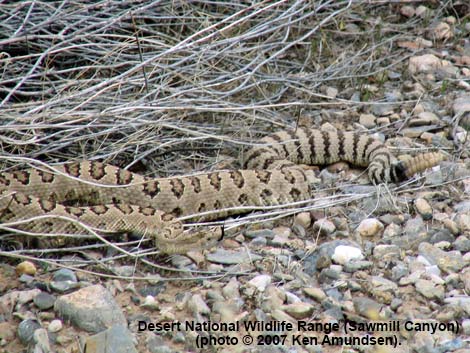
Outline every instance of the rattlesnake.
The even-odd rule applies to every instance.
[[[414,174],[439,163],[442,158],[440,153],[432,152],[419,155],[405,162],[398,162],[385,145],[369,136],[352,132],[328,131],[300,128],[295,131],[282,131],[262,139],[263,145],[253,148],[247,152],[243,170],[216,171],[198,175],[153,179],[147,178],[113,166],[87,161],[46,168],[32,169],[0,174],[0,220],[13,222],[37,216],[41,219],[16,225],[19,230],[42,233],[77,233],[78,224],[69,220],[78,220],[91,227],[112,232],[130,231],[155,238],[155,245],[164,253],[183,253],[193,249],[214,244],[221,235],[219,228],[208,231],[183,231],[178,217],[210,211],[217,211],[204,219],[213,219],[248,211],[252,207],[284,204],[313,198],[311,183],[312,172],[298,166],[302,164],[316,165],[329,164],[342,160],[360,166],[368,166],[369,179],[374,183],[403,181]],[[77,201],[94,206],[75,207]]]

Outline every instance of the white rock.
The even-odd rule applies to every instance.
[[[266,288],[270,283],[271,285],[272,277],[268,275],[258,275],[247,283],[255,287],[258,291],[263,292],[264,292]]]
[[[367,218],[369,219],[364,219],[359,225],[356,230],[362,238],[363,237],[370,237],[374,236],[378,234],[384,229],[384,225],[378,220],[374,218]]]
[[[61,320],[56,319],[52,321],[51,321],[49,325],[48,326],[48,331],[54,333],[59,331],[62,329],[63,325]]]
[[[141,306],[148,309],[157,310],[159,309],[159,305],[158,303],[152,295],[147,295],[144,300]]]
[[[352,260],[360,260],[364,259],[364,255],[362,253],[361,249],[355,247],[342,245],[340,245],[335,248],[332,258],[336,263],[343,265],[347,263]]]
[[[410,57],[409,62],[409,66],[408,68],[411,74],[422,72],[429,73],[427,72],[432,72],[442,67],[442,63],[439,58],[431,54],[424,54],[426,55]]]

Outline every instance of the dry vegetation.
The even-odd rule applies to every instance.
[[[351,1],[246,2],[175,1],[130,3],[119,1],[84,2],[22,2],[2,5],[0,12],[1,53],[0,106],[2,157],[8,160],[14,156],[36,158],[49,162],[89,159],[99,159],[129,167],[143,161],[146,171],[157,171],[161,175],[181,171],[173,165],[182,159],[190,159],[192,168],[198,170],[211,168],[212,157],[222,148],[253,141],[255,137],[280,127],[294,127],[300,115],[311,118],[313,124],[321,121],[320,107],[347,110],[370,104],[349,101],[352,90],[359,89],[368,100],[377,102],[381,95],[372,98],[367,90],[367,82],[380,80],[387,71],[407,59],[410,54],[392,47],[397,40],[406,39],[414,24],[412,20],[402,24],[393,4],[366,5]],[[321,92],[322,85],[332,85],[342,91],[341,99],[329,100]]]

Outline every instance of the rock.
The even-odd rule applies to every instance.
[[[209,307],[204,300],[200,294],[195,294],[188,300],[187,305],[188,309],[195,315],[197,314],[208,315],[212,312],[211,311]]]
[[[455,249],[463,253],[470,252],[470,239],[465,236],[460,236],[455,240],[454,245]]]
[[[257,261],[263,258],[257,254],[249,253],[244,249],[237,251],[231,251],[222,249],[218,249],[212,253],[207,254],[206,257],[208,261],[221,264],[228,265],[240,264],[245,263],[249,263],[253,261]]]
[[[398,264],[392,268],[392,278],[394,281],[398,281],[402,278],[408,275],[409,273],[408,267],[407,267],[403,264],[399,263],[401,264]]]
[[[409,18],[414,16],[415,15],[415,11],[414,7],[409,5],[405,5],[400,7],[400,14],[404,16]]]
[[[470,335],[470,319],[464,319],[461,324],[462,329],[464,334],[466,335]]]
[[[252,239],[256,238],[261,237],[268,239],[273,239],[275,235],[275,234],[272,229],[261,229],[257,230],[249,230],[243,233],[246,237]]]
[[[464,234],[470,234],[470,213],[468,214],[464,213],[460,213],[455,217],[455,221],[460,231]]]
[[[365,127],[369,129],[376,127],[376,117],[372,114],[361,114],[359,118],[359,123]]]
[[[313,227],[314,232],[318,232],[323,235],[329,235],[333,233],[336,229],[336,227],[333,222],[332,222],[326,218],[322,218],[314,222]]]
[[[383,104],[372,104],[371,106],[371,110],[374,115],[379,117],[392,115],[394,113],[394,109],[395,105],[391,104],[387,104],[381,103]]]
[[[63,325],[61,320],[56,319],[52,321],[51,321],[49,325],[48,326],[48,331],[54,333],[58,332],[62,329]]]
[[[151,310],[155,310],[156,311],[160,309],[159,304],[155,299],[155,297],[151,295],[147,295],[141,305],[141,307]]]
[[[55,272],[53,276],[53,281],[58,281],[56,282],[62,281],[66,281],[77,282],[77,278],[74,272],[74,271],[64,268],[62,268]]]
[[[320,288],[314,287],[305,287],[307,288],[303,288],[303,292],[307,295],[315,300],[321,303],[325,298],[326,300],[326,295],[324,291]]]
[[[30,261],[23,261],[16,266],[16,272],[18,276],[25,274],[33,276],[36,274],[37,270],[35,264]]]
[[[344,265],[345,264],[353,260],[360,260],[364,259],[364,255],[362,253],[361,249],[355,247],[349,246],[340,245],[335,248],[332,258],[336,263]]]
[[[183,268],[191,267],[192,264],[193,266],[193,262],[189,257],[175,254],[171,258],[171,264],[173,267],[182,269]]]
[[[68,320],[78,327],[88,332],[99,332],[117,324],[126,325],[127,323],[125,316],[109,291],[100,285],[93,285],[79,290],[70,294],[61,296],[55,301],[54,309],[60,316],[64,320]]]
[[[268,242],[266,238],[264,237],[256,237],[250,241],[250,244],[255,247],[259,247],[261,248],[267,245]]]
[[[431,281],[430,280],[418,279],[415,284],[416,289],[418,293],[422,294],[425,297],[429,299],[436,299],[440,300],[444,299],[444,295],[445,295],[443,286],[437,285]]]
[[[291,324],[296,325],[297,321],[289,315],[283,311],[279,309],[276,309],[272,311],[271,315],[272,319],[279,321],[283,321],[293,323]]]
[[[461,202],[460,202],[455,205],[453,207],[456,212],[462,213],[466,212],[470,212],[470,200],[466,200]]]
[[[323,268],[321,272],[319,278],[320,282],[328,282],[330,279],[335,280],[339,280],[342,274],[343,274],[343,270],[342,266],[338,265],[331,265],[327,268]]]
[[[374,218],[367,218],[369,219],[364,219],[359,225],[356,230],[361,237],[372,237],[377,235],[384,230],[384,225],[378,220]]]
[[[306,229],[311,226],[312,218],[310,212],[301,212],[295,216],[294,223],[294,225],[297,224]]]
[[[160,282],[153,284],[153,283],[146,285],[144,285],[138,289],[138,293],[143,297],[151,296],[155,297],[160,294],[164,292],[166,288],[165,282]]]
[[[408,219],[404,227],[404,235],[397,237],[391,239],[392,243],[393,244],[398,246],[402,249],[408,250],[413,248],[420,243],[426,239],[427,233],[425,225],[421,216],[419,215],[415,217]]]
[[[461,113],[470,112],[470,95],[465,95],[458,98],[456,98],[452,106],[453,111],[454,115],[456,115]]]
[[[424,73],[433,72],[442,67],[442,61],[433,54],[426,54],[424,55],[411,57],[409,60],[409,64],[408,69],[411,74],[421,73],[424,72]]]
[[[54,273],[53,278],[51,282],[51,287],[55,292],[63,293],[70,290],[78,287],[78,281],[75,273],[71,270],[63,268]]]
[[[276,309],[279,309],[286,301],[286,295],[283,290],[272,285],[268,285],[265,291],[262,292],[263,301],[261,307],[262,310],[267,313],[271,312]]]
[[[455,236],[459,234],[459,228],[456,222],[448,218],[447,218],[442,221],[442,222],[446,228],[448,230]]]
[[[34,299],[41,291],[38,289],[31,289],[33,290],[29,290],[19,291],[17,292],[18,296],[17,299],[17,303],[21,305],[28,303],[34,300]]]
[[[465,261],[460,253],[456,251],[448,252],[442,250],[428,243],[421,243],[418,248],[419,254],[428,260],[431,265],[437,265],[443,271],[447,273],[459,272],[465,265]]]
[[[266,287],[270,284],[271,284],[272,277],[269,275],[258,275],[252,279],[246,284],[248,284],[256,288],[258,291],[263,292],[265,291]]]
[[[384,238],[391,238],[396,237],[400,235],[402,231],[402,227],[394,223],[390,223],[385,229],[383,235]]]
[[[236,277],[232,277],[228,283],[222,288],[222,292],[223,296],[227,299],[238,298],[240,297],[240,293],[239,288],[240,290],[240,284],[237,279]]]
[[[372,276],[370,277],[371,281],[371,286],[373,287],[374,291],[389,292],[390,292],[394,293],[398,288],[397,284],[392,281],[380,276]]]
[[[391,120],[387,117],[379,117],[381,118],[377,118],[376,121],[377,125],[381,126],[385,126],[390,124],[391,122]]]
[[[173,352],[171,348],[165,344],[165,342],[161,336],[157,336],[153,334],[147,336],[146,344],[150,353],[171,353]]]
[[[34,297],[33,301],[36,306],[41,310],[45,310],[49,309],[53,307],[56,299],[55,296],[45,292],[40,292]]]
[[[287,227],[277,227],[272,230],[275,234],[274,238],[272,239],[271,243],[273,246],[277,246],[279,247],[284,246],[289,243],[289,238],[291,234],[291,229]]]
[[[39,329],[41,329],[41,326],[37,320],[31,319],[26,319],[22,321],[21,321],[19,325],[18,324],[18,329],[17,331],[18,337],[22,343],[26,346],[34,342],[34,332]]]
[[[381,318],[380,314],[382,307],[382,305],[371,299],[366,297],[354,297],[353,300],[355,310],[358,314],[367,318],[371,320],[377,320]]]
[[[420,213],[424,220],[428,220],[432,219],[433,213],[432,207],[429,204],[424,198],[417,198],[414,203],[417,211]]]
[[[15,328],[11,323],[6,321],[7,322],[0,322],[0,346],[4,346],[6,344],[15,339]]]
[[[307,303],[299,302],[295,303],[281,306],[281,309],[291,316],[299,320],[301,320],[309,317],[313,313],[314,309],[313,305]]]
[[[365,270],[373,267],[374,263],[370,261],[353,260],[348,262],[347,262],[343,267],[344,272],[350,273],[354,273],[358,271]]]
[[[132,335],[125,325],[115,324],[108,329],[95,335],[86,338],[85,347],[83,347],[83,351],[90,353],[105,353],[109,352],[118,353],[138,353],[134,345],[134,339]]]
[[[412,127],[422,126],[429,125],[435,125],[441,122],[437,115],[431,112],[425,111],[424,111],[420,113],[415,117],[410,118],[409,126]]]
[[[42,328],[35,330],[33,337],[34,343],[34,352],[47,353],[53,353],[53,352],[50,347],[48,334],[46,330]]]
[[[399,259],[401,254],[401,251],[399,247],[395,245],[386,245],[380,244],[376,246],[375,246],[373,250],[373,257],[380,261],[395,261]]]

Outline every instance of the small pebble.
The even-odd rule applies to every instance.
[[[435,299],[440,300],[444,299],[444,287],[436,284],[429,280],[420,279],[418,280],[417,280],[415,284],[417,292],[421,294],[425,297],[429,299]]]
[[[336,263],[344,265],[345,264],[353,260],[360,260],[364,259],[364,255],[362,253],[361,249],[355,247],[342,245],[340,245],[335,248],[332,258]]]
[[[299,320],[301,320],[310,317],[314,310],[314,306],[310,304],[301,302],[297,302],[299,303],[295,303],[281,306],[281,309],[291,316]]]
[[[428,202],[423,198],[417,198],[414,203],[417,211],[420,213],[424,220],[428,220],[432,219],[433,213],[432,208]]]
[[[313,227],[314,231],[318,232],[323,235],[329,235],[333,233],[336,229],[336,227],[333,222],[332,222],[326,218],[322,218],[314,222]]]
[[[311,214],[308,212],[301,212],[295,216],[294,223],[294,224],[298,224],[304,228],[305,229],[307,229],[309,227],[310,227],[312,220]]]
[[[71,269],[62,268],[55,272],[53,276],[53,281],[61,282],[62,281],[66,281],[77,282],[77,278],[74,272],[75,271],[69,270]]]
[[[34,304],[40,309],[42,310],[46,310],[52,308],[54,304],[56,299],[55,296],[45,292],[41,292],[35,296],[33,300]]]
[[[384,227],[384,225],[378,220],[374,218],[370,218],[362,220],[358,227],[357,226],[356,232],[358,232],[361,237],[372,237],[379,234],[379,233],[383,231]]]
[[[376,126],[376,117],[372,114],[361,114],[359,118],[359,123],[368,129],[373,128]]]
[[[303,288],[303,292],[310,297],[314,299],[318,302],[322,302],[325,298],[326,300],[326,295],[324,291],[320,288],[312,287],[305,287],[307,288]]]
[[[267,286],[270,284],[271,284],[272,278],[270,275],[258,275],[249,281],[248,284],[256,288],[258,291],[263,292],[265,291]]]
[[[58,332],[62,329],[63,325],[61,320],[56,319],[56,320],[51,321],[49,325],[48,326],[48,331],[54,333]]]
[[[188,301],[187,305],[189,310],[193,313],[196,314],[209,315],[211,312],[211,310],[204,300],[200,294],[194,294]]]
[[[30,261],[23,261],[16,266],[16,274],[19,276],[25,274],[33,276],[36,274],[37,270],[35,264]]]
[[[37,320],[30,319],[26,319],[26,320],[21,321],[19,325],[18,326],[18,336],[21,342],[26,346],[31,343],[33,342],[33,337],[34,333],[36,330],[41,328],[41,326]]]
[[[141,305],[141,307],[153,310],[159,310],[159,304],[155,299],[155,297],[151,295],[147,295]]]

